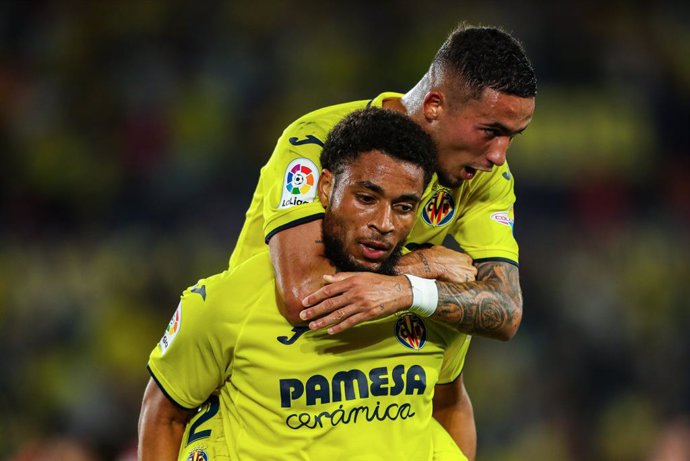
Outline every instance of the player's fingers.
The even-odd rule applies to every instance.
[[[368,320],[366,315],[362,313],[357,313],[357,314],[349,316],[339,323],[335,324],[328,328],[327,332],[330,334],[335,334],[339,333]]]
[[[314,330],[321,329],[326,327],[340,324],[344,321],[355,312],[347,307],[343,307],[325,316],[313,321],[309,323],[309,329]]]
[[[328,283],[332,283],[337,282],[348,279],[349,278],[357,274],[349,272],[339,272],[341,273],[331,274],[326,274],[323,276],[323,280]]]
[[[347,287],[342,284],[338,284],[337,282],[334,282],[321,288],[307,296],[302,301],[303,306],[314,306],[327,300],[343,293],[347,288]]]
[[[347,305],[347,300],[342,296],[338,296],[326,299],[314,305],[307,309],[302,310],[299,317],[303,320],[319,319],[320,321],[325,316]]]

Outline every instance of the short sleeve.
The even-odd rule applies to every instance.
[[[227,314],[229,309],[223,309],[216,300],[220,297],[214,292],[218,290],[220,280],[225,277],[225,273],[207,279],[203,279],[196,285],[185,290],[161,340],[150,355],[148,365],[149,371],[164,393],[181,407],[191,409],[203,403],[214,390],[222,385],[232,364],[232,354],[237,334],[238,322]]]
[[[276,233],[288,227],[321,218],[324,210],[317,196],[317,186],[321,170],[320,156],[330,125],[314,118],[302,118],[287,127],[279,139],[269,161],[262,170],[264,231],[265,242]]]
[[[438,384],[445,384],[454,381],[460,374],[463,370],[466,356],[471,340],[471,335],[456,333],[453,339],[448,346],[445,352],[443,361],[439,375]]]
[[[467,195],[459,206],[464,211],[455,223],[451,232],[458,244],[475,260],[489,259],[504,260],[517,264],[519,255],[518,246],[513,234],[514,222],[514,210],[515,198],[513,177],[506,163],[500,167],[495,168],[491,173],[483,173],[470,182]]]

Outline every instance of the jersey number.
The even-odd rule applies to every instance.
[[[208,400],[209,405],[205,412],[191,425],[189,435],[187,441],[187,445],[197,440],[211,436],[211,429],[198,431],[199,427],[218,413],[219,409],[219,397],[213,394]]]

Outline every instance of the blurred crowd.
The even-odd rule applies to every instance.
[[[345,2],[340,6],[313,1],[201,2],[155,0],[98,2],[12,0],[0,3],[0,403],[0,460],[135,460],[137,416],[147,376],[146,358],[162,334],[184,288],[226,267],[261,167],[284,126],[302,113],[329,104],[372,97],[384,90],[404,92],[415,84],[448,32],[460,21],[502,26],[522,40],[537,72],[540,87],[533,125],[516,141],[508,156],[517,183],[516,232],[520,245],[525,315],[519,334],[508,344],[476,338],[468,355],[465,377],[473,401],[479,436],[479,459],[486,461],[557,460],[690,461],[690,199],[690,6],[662,1],[642,8],[624,4],[515,2]]]

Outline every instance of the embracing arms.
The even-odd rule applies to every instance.
[[[440,246],[436,246],[410,253],[398,267],[399,273],[409,273],[423,277],[437,279],[438,295],[438,307],[433,317],[455,327],[459,331],[469,334],[504,340],[510,340],[518,330],[522,316],[522,297],[520,288],[518,267],[508,262],[500,261],[485,261],[476,264],[477,272],[475,281],[462,271],[466,263],[457,252]]]
[[[437,280],[438,294],[438,308],[432,317],[454,327],[461,332],[505,341],[511,339],[518,329],[522,316],[522,300],[517,267],[508,262],[492,262],[477,263],[477,280],[466,282],[448,282]],[[329,326],[329,333],[336,333],[364,321],[384,316],[409,308],[412,300],[411,288],[405,276],[388,277],[369,273],[340,273],[323,279],[330,283],[304,299],[305,305],[312,306],[300,313],[303,320],[311,320],[309,325],[312,330]],[[421,251],[435,251],[435,247],[430,249]]]
[[[459,332],[502,340],[509,340],[514,336],[520,324],[522,316],[522,299],[517,266],[504,261],[486,261],[477,264],[476,281],[471,270],[471,260],[467,255],[439,246],[415,251],[403,257],[396,269],[400,273],[407,273],[427,278],[436,278],[439,297],[438,308],[432,317],[455,327]],[[297,280],[309,281],[291,293],[293,302],[290,307],[298,312],[305,307],[310,306],[301,312],[300,319],[308,321],[311,329],[323,328],[330,325],[329,332],[336,333],[359,323],[410,308],[412,300],[411,288],[406,276],[386,276],[370,273],[340,273],[324,277],[322,281],[314,275],[304,275]],[[306,294],[309,287],[319,289],[304,298],[302,305],[297,304],[299,296]],[[313,239],[311,249],[319,247],[318,239]],[[318,259],[316,254],[308,257]],[[325,280],[327,284],[319,288]]]
[[[505,262],[492,262],[477,263],[477,281],[459,284],[446,282],[437,282],[439,293],[439,304],[434,317],[454,326],[457,330],[473,334],[501,340],[510,340],[517,331],[522,319],[522,297],[519,282],[519,271],[515,265]]]
[[[335,273],[334,268],[324,255],[321,240],[321,219],[278,232],[270,239],[269,246],[277,278],[277,288],[282,301],[281,312],[293,325],[307,320],[311,329],[329,327],[330,333],[336,333],[359,323],[409,308],[412,301],[411,287],[405,276],[386,276],[370,273]],[[519,270],[514,264],[501,261],[488,261],[477,264],[476,281],[471,281],[474,275],[470,259],[467,255],[439,246],[414,251],[401,259],[396,271],[428,278],[436,278],[439,294],[439,305],[433,317],[454,326],[460,332],[502,340],[510,340],[518,329],[522,316],[522,299],[519,281]]]

